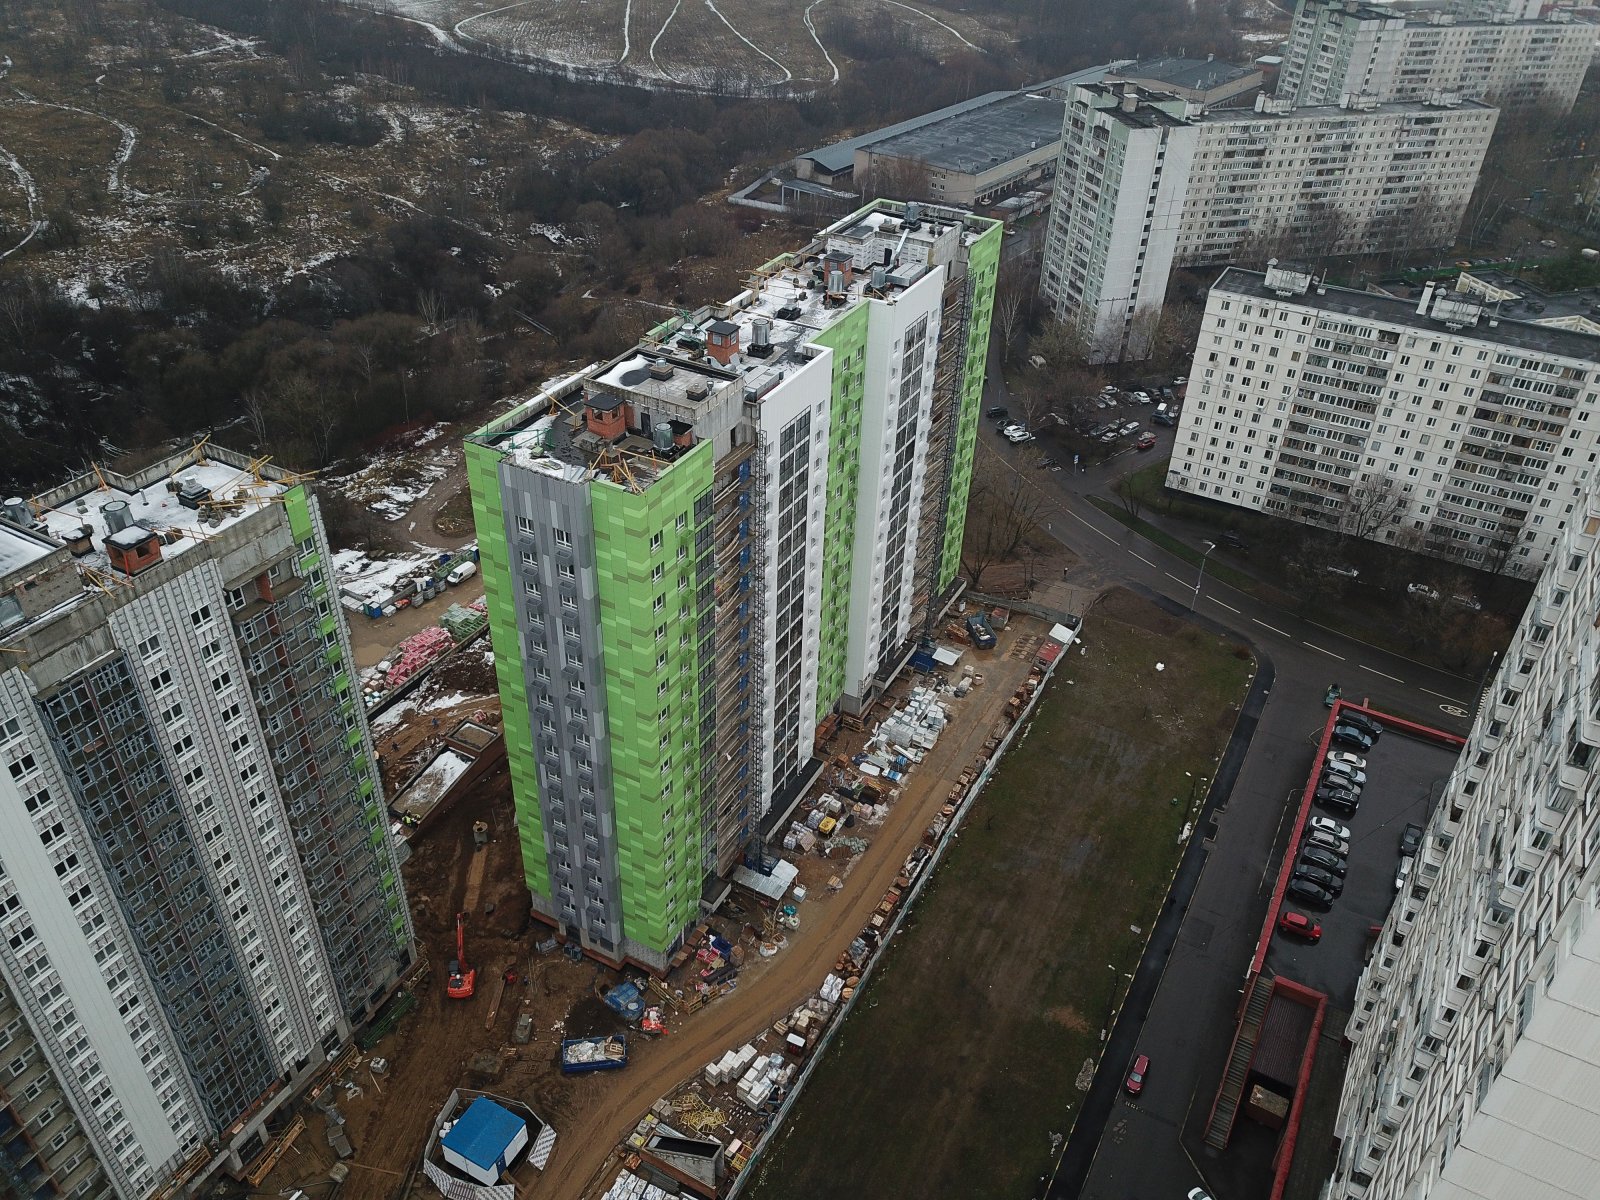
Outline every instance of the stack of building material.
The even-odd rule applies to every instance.
[[[451,604],[440,619],[440,625],[449,633],[456,643],[463,643],[483,629],[487,622],[487,614],[481,610],[456,604]]]
[[[434,626],[420,631],[408,638],[400,644],[386,676],[386,682],[390,688],[399,687],[419,671],[454,647],[455,641],[444,629]]]
[[[830,1004],[837,1003],[845,986],[843,979],[829,972],[818,992],[821,999]]]
[[[604,1194],[603,1200],[674,1200],[674,1194],[666,1191],[633,1174],[627,1170],[623,1170]]]
[[[736,1049],[727,1051],[719,1060],[708,1065],[703,1072],[708,1084],[719,1086],[741,1076],[756,1057],[757,1053],[753,1045],[746,1044]]]
[[[743,1075],[736,1088],[737,1097],[751,1110],[759,1109],[770,1097],[774,1088],[786,1082],[793,1074],[784,1067],[782,1054],[773,1054],[758,1058]]]

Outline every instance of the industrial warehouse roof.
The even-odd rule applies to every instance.
[[[1221,60],[1192,59],[1175,57],[1164,57],[1131,64],[1115,72],[1115,77],[1139,81],[1150,81],[1198,91],[1208,91],[1242,78],[1259,73],[1260,68],[1256,66],[1241,66]]]
[[[941,133],[932,135],[934,142],[959,136],[966,129],[973,137],[994,120],[983,111],[1022,96],[1062,89],[1076,83],[1098,80],[1114,67],[1126,63],[1115,63],[1096,66],[1016,91],[995,91],[812,151],[799,157],[812,160],[825,174],[837,174],[853,167],[855,149],[871,146],[935,125],[946,126]],[[1060,137],[1063,106],[1057,103],[1055,126],[1046,136],[1053,141]],[[1011,112],[1015,119],[1034,120],[1029,108]],[[1017,137],[1016,142],[1025,146],[1027,142]]]
[[[1041,146],[1060,141],[1065,109],[1065,101],[1023,93],[1010,95],[985,106],[872,143],[870,151],[920,161],[937,168],[974,174],[1026,155]]]

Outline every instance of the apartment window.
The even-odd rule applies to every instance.
[[[138,642],[137,651],[141,659],[146,659],[152,656],[160,650],[161,644],[160,638],[156,635],[151,636]]]
[[[208,605],[203,605],[199,608],[191,613],[191,621],[193,626],[197,627],[211,619],[212,614]]]
[[[650,546],[651,552],[655,553],[661,550],[663,542],[663,537],[661,533],[657,532],[651,536]]]
[[[652,568],[652,581],[657,583],[661,582],[664,576],[664,565],[658,564]]]
[[[538,563],[537,553],[532,550],[524,549],[520,551],[520,558],[523,565],[527,567],[536,567]]]
[[[556,526],[553,531],[555,541],[558,546],[564,548],[571,548],[573,543],[569,532]]]

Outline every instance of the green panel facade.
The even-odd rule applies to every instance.
[[[986,369],[992,310],[1004,227],[996,221],[968,249],[968,278],[972,293],[969,313],[959,413],[951,472],[944,541],[937,591],[943,593],[952,583],[959,568]]]
[[[845,689],[851,577],[859,472],[862,411],[864,400],[865,352],[870,306],[862,303],[813,338],[815,342],[834,351],[830,408],[829,451],[824,537],[817,705],[816,717],[819,721],[834,709]]]
[[[604,480],[590,483],[604,661],[611,789],[625,937],[665,953],[697,915],[701,884],[701,665],[696,579],[695,500],[712,489],[713,444],[703,441],[666,470],[640,495]]]
[[[518,630],[499,473],[500,452],[469,439],[464,445],[496,671],[502,705],[502,719],[525,878],[531,892],[548,900],[551,892],[522,652]]]

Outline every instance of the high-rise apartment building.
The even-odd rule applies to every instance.
[[[1560,311],[1543,324],[1524,308],[1517,319],[1483,296],[1428,286],[1417,301],[1321,285],[1307,272],[1276,265],[1264,274],[1229,268],[1209,293],[1167,479],[1168,487],[1488,569],[1531,577],[1553,560],[1565,531],[1595,482],[1600,442],[1600,338]]]
[[[628,353],[555,384],[468,438],[467,454],[527,882],[536,913],[596,956],[663,967],[700,913],[704,891],[740,863],[763,824],[787,813],[813,774],[816,724],[834,710],[860,711],[887,683],[951,592],[959,563],[1002,226],[955,209],[877,202],[825,230],[807,247],[762,266],[732,301],[663,323]]]
[[[1147,355],[1172,269],[1300,248],[1325,254],[1378,252],[1450,244],[1463,217],[1494,128],[1497,110],[1449,96],[1431,101],[1381,104],[1359,99],[1342,106],[1295,108],[1259,97],[1255,109],[1207,109],[1129,84],[1077,84],[1070,95],[1041,276],[1041,289],[1059,317],[1079,329],[1090,362],[1115,361]]]
[[[1381,102],[1425,99],[1434,93],[1454,93],[1507,108],[1544,105],[1566,112],[1572,108],[1594,53],[1600,28],[1559,9],[1540,19],[1537,7],[1527,17],[1519,10],[1477,16],[1442,10],[1420,10],[1406,14],[1385,5],[1346,0],[1298,0],[1275,95],[1296,106],[1337,104],[1345,96],[1366,96]]]
[[[1600,923],[1600,631],[1593,616],[1600,601],[1600,505],[1592,493],[1564,514],[1562,537],[1477,713],[1471,735],[1432,815],[1409,884],[1395,899],[1359,985],[1347,1033],[1352,1043],[1336,1129],[1340,1147],[1336,1172],[1323,1193],[1332,1200],[1477,1200],[1481,1197],[1563,1200],[1595,1195],[1600,1168]]]
[[[220,449],[201,448],[128,476],[101,469],[0,511],[0,1137],[0,1190],[9,1195],[144,1198],[248,1159],[264,1147],[268,1122],[383,1000],[413,955],[413,938],[316,503],[294,478]]]

